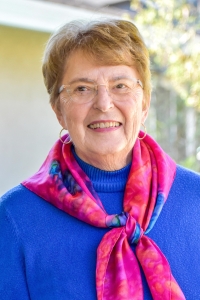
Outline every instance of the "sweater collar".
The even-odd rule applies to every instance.
[[[77,162],[81,168],[90,179],[96,192],[124,192],[130,170],[131,166],[131,163],[119,170],[113,171],[108,171],[102,170],[93,166],[92,166],[84,161],[76,154],[74,146],[72,146],[72,152]]]

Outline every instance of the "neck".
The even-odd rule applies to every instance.
[[[119,170],[123,168],[128,165],[131,161],[132,157],[132,151],[129,152],[127,156],[125,156],[120,153],[115,153],[107,155],[96,155],[94,154],[90,156],[91,155],[81,155],[83,154],[75,149],[76,154],[85,162],[99,169],[107,171],[112,171]]]

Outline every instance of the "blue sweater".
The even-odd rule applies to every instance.
[[[96,250],[103,236],[109,229],[93,227],[74,218],[45,201],[24,187],[20,185],[3,195],[0,205],[0,300],[96,300],[95,282]],[[200,236],[199,232],[200,226],[200,175],[178,166],[175,179],[167,201],[157,222],[148,236],[154,240],[161,249],[169,261],[173,274],[185,295],[187,300],[200,300]],[[91,179],[96,190],[108,213],[120,213],[123,209],[123,194],[128,174],[130,169],[130,165],[121,170],[113,172],[102,171],[86,164],[76,157],[79,164]],[[152,299],[144,277],[144,300]]]

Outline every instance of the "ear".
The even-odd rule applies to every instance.
[[[51,106],[54,112],[55,113],[58,120],[58,121],[62,127],[63,128],[67,129],[66,126],[65,122],[64,121],[63,115],[61,111],[60,105],[59,104],[55,105],[51,104]]]
[[[147,118],[149,110],[151,98],[149,96],[149,99],[145,99],[143,100],[143,104],[142,119],[142,123],[144,123]]]

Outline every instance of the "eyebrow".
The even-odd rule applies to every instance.
[[[116,76],[112,78],[111,77],[111,81],[115,81],[123,79],[128,79],[133,80],[131,79],[136,79],[136,78],[125,75],[119,75],[117,76]]]
[[[83,78],[75,78],[69,82],[69,85],[74,83],[81,82],[91,83],[95,83],[95,81],[86,77],[81,77]],[[113,81],[113,82],[118,80],[125,79],[134,80],[132,79],[136,79],[138,78],[129,77],[131,76],[122,75],[118,75],[113,77],[112,77],[107,80],[112,81]]]
[[[89,83],[87,82],[91,83],[95,83],[93,82],[95,81],[88,78],[82,77],[84,78],[75,78],[69,82],[69,85],[73,83],[80,82],[84,82]]]

